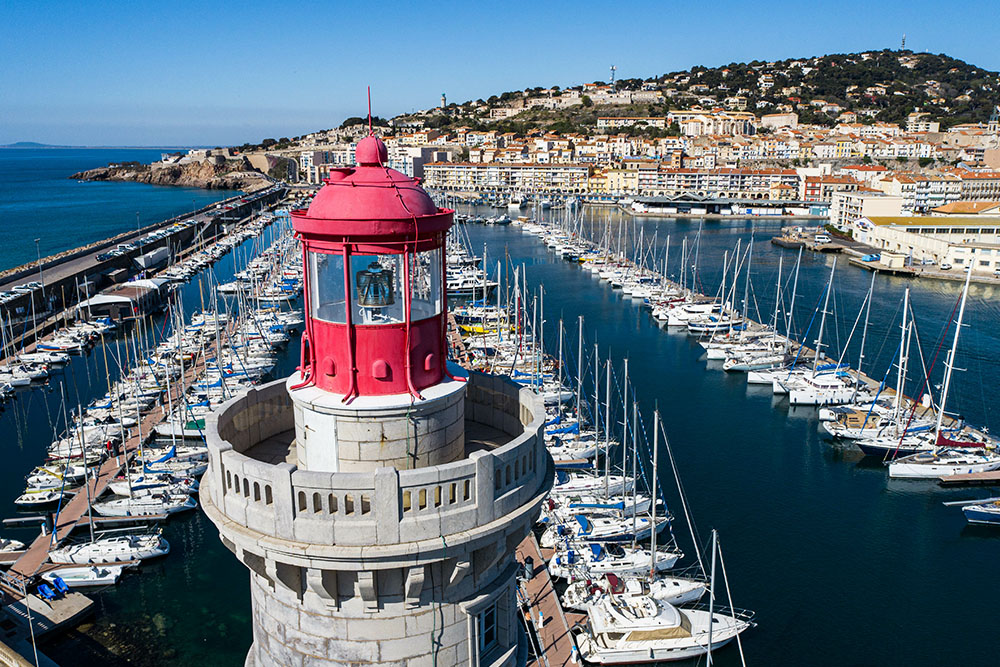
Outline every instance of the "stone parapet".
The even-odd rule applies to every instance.
[[[546,482],[547,456],[541,435],[545,412],[538,396],[501,377],[472,374],[465,395],[466,417],[514,437],[506,444],[447,464],[407,470],[383,468],[374,471],[325,473],[297,469],[292,464],[268,464],[241,453],[262,441],[285,433],[290,439],[294,413],[283,380],[251,389],[225,404],[205,422],[211,465],[202,492],[221,513],[238,524],[264,536],[326,547],[333,556],[339,547],[370,547],[378,544],[402,554],[401,544],[439,539],[441,535],[470,533],[516,510],[537,495]]]

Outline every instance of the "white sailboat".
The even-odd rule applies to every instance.
[[[973,444],[949,440],[942,432],[942,425],[954,367],[956,352],[966,306],[971,270],[967,274],[960,304],[953,344],[945,362],[946,371],[942,393],[941,404],[938,410],[934,449],[927,452],[920,452],[894,460],[889,465],[889,474],[891,478],[923,479],[990,471],[1000,469],[1000,456],[994,443],[974,448],[961,446]]]
[[[50,560],[55,563],[80,564],[111,563],[150,559],[166,555],[170,549],[169,543],[158,534],[139,535],[127,534],[99,538],[89,542],[71,544],[52,551],[49,555]]]

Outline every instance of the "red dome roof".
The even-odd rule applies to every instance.
[[[333,220],[392,220],[434,215],[441,213],[430,197],[414,179],[383,165],[387,162],[387,150],[385,144],[375,136],[369,136],[358,143],[356,150],[357,167],[332,171],[327,183],[314,198],[306,214],[306,218]]]

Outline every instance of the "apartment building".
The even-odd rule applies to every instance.
[[[658,128],[667,128],[667,119],[664,117],[599,117],[597,121],[597,130],[619,129],[639,125]]]
[[[589,178],[593,172],[592,166],[577,164],[558,165],[552,164],[513,164],[491,163],[482,164],[470,163],[435,162],[424,165],[425,185],[430,188],[473,192],[490,191],[555,192],[569,194],[579,194],[587,192]]]
[[[842,230],[849,230],[855,221],[863,217],[882,216],[902,216],[903,197],[867,190],[859,191],[841,191],[835,192],[831,195],[830,220],[836,227]]]
[[[843,191],[854,192],[858,190],[861,184],[849,176],[840,176],[826,175],[824,176],[807,176],[803,181],[803,189],[800,196],[804,201],[819,202],[831,202],[834,193]]]
[[[1000,172],[976,172],[963,170],[954,172],[961,180],[961,199],[968,201],[995,201],[1000,200]]]
[[[879,189],[885,193],[903,197],[902,214],[907,215],[918,213],[926,213],[932,209],[960,199],[961,195],[962,182],[958,177],[950,174],[932,175],[902,173],[883,178],[878,184]]]

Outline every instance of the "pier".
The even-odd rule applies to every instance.
[[[10,291],[19,284],[34,281],[41,282],[44,286],[4,303],[0,309],[18,341],[28,353],[33,350],[32,343],[54,330],[76,304],[97,293],[100,288],[119,283],[134,272],[145,270],[137,262],[138,258],[161,248],[169,250],[167,256],[181,258],[185,252],[192,252],[220,238],[236,225],[252,217],[255,212],[284,198],[288,192],[285,188],[274,187],[251,194],[234,197],[205,207],[196,212],[179,216],[93,243],[5,271],[0,272],[0,292]],[[154,231],[166,230],[178,222],[190,223],[153,242],[140,245],[136,242]],[[127,245],[133,246],[113,257],[104,257],[103,252]],[[18,308],[24,308],[24,315],[12,316]]]

